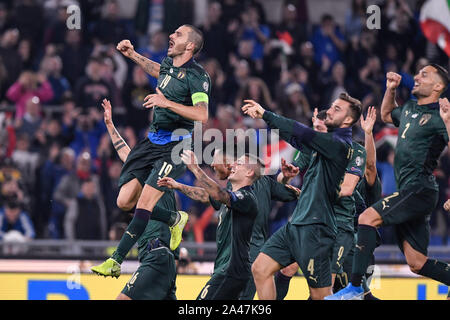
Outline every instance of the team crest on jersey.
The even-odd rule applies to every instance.
[[[419,125],[422,126],[426,124],[431,118],[431,114],[424,114],[419,121]]]
[[[178,74],[177,77],[178,79],[182,79],[184,78],[186,74],[186,70],[185,69],[181,69]]]

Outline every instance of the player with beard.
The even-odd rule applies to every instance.
[[[448,286],[450,285],[450,269],[448,263],[428,258],[427,253],[430,234],[429,218],[438,202],[438,187],[433,172],[437,165],[437,161],[445,146],[449,143],[448,130],[450,123],[444,99],[439,100],[442,93],[446,90],[449,80],[447,71],[439,65],[431,64],[421,69],[414,77],[415,83],[411,93],[418,99],[408,101],[402,106],[397,106],[395,99],[395,92],[401,81],[401,76],[392,72],[387,73],[386,90],[381,107],[381,117],[384,122],[393,124],[399,128],[397,143],[395,149],[394,170],[398,191],[378,201],[364,211],[358,218],[357,242],[352,269],[351,283],[345,288],[326,298],[332,300],[361,300],[364,293],[361,282],[376,246],[377,238],[377,228],[383,225],[394,225],[399,247],[403,253],[412,272],[441,282]]]

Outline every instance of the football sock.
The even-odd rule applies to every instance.
[[[168,210],[158,205],[156,205],[153,210],[152,213],[151,218],[152,220],[156,220],[167,224],[170,226],[174,225],[175,223],[179,221],[180,217],[179,213],[175,211]]]
[[[133,218],[127,228],[120,241],[118,246],[114,252],[111,257],[115,260],[120,264],[121,264],[128,253],[136,242],[140,237],[144,231],[146,227],[152,213],[144,209],[136,209]]]
[[[276,300],[283,300],[287,294],[292,277],[289,277],[281,273],[281,271],[278,271],[275,275],[276,295]]]
[[[445,285],[450,286],[450,265],[446,263],[433,259],[428,259],[418,274],[427,277],[445,284]]]
[[[364,275],[369,265],[374,251],[376,247],[377,235],[375,227],[367,225],[359,225],[358,227],[357,240],[358,238],[354,256],[351,279],[352,286],[360,286]]]

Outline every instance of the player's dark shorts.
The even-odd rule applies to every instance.
[[[144,138],[131,150],[123,166],[119,180],[119,187],[125,184],[135,178],[137,178],[141,185],[147,184],[161,191],[167,191],[167,188],[158,186],[157,183],[158,179],[164,177],[169,177],[176,179],[182,175],[187,167],[181,161],[179,154],[172,155],[172,151],[179,142],[173,142],[163,145],[153,144],[148,138]],[[172,156],[175,156],[179,162],[179,164],[175,164],[172,159]],[[180,147],[180,152],[182,151]]]
[[[122,290],[122,293],[134,300],[176,300],[175,292],[176,288],[176,268],[174,254],[166,247],[161,246],[157,248],[150,250],[141,258],[139,267]]]
[[[338,231],[336,236],[336,240],[333,247],[332,261],[331,270],[332,273],[337,274],[341,273],[343,270],[343,265],[346,260],[349,253],[352,250],[356,243],[355,240],[355,235],[353,231],[343,229],[338,227]]]
[[[324,224],[298,225],[293,225],[288,223],[272,235],[264,245],[261,251],[276,261],[284,267],[289,265],[294,262],[297,262],[303,273],[310,287],[315,288],[331,287],[331,260],[336,236],[335,232]]]
[[[252,275],[245,288],[241,293],[239,299],[240,300],[253,300],[256,292],[256,288],[253,277]],[[251,244],[250,247],[250,262],[253,263],[256,259],[256,258],[260,251],[262,245],[255,245]]]
[[[201,291],[196,300],[238,300],[241,293],[246,286],[250,278],[250,274],[247,278],[238,278],[231,276],[226,273],[215,273],[206,284]]]
[[[403,241],[407,241],[414,249],[427,256],[427,249],[429,244],[430,232],[429,220],[432,213],[438,202],[438,191],[431,189],[418,186],[400,192],[396,192],[389,196],[383,198],[371,206],[381,215],[383,221],[383,225],[395,225],[395,231],[399,247],[403,252]]]

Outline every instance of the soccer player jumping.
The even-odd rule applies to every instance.
[[[397,187],[399,191],[376,202],[358,217],[358,241],[355,251],[351,281],[347,287],[325,298],[331,300],[354,300],[361,299],[363,292],[361,281],[376,246],[376,228],[383,225],[394,225],[399,247],[403,253],[412,272],[435,280],[450,286],[450,266],[446,263],[428,258],[427,253],[429,242],[429,220],[438,200],[438,186],[432,173],[436,166],[440,154],[449,142],[448,133],[450,126],[450,116],[448,100],[439,98],[449,84],[448,73],[442,66],[431,64],[421,69],[414,78],[415,82],[412,92],[418,99],[408,101],[402,106],[396,106],[395,92],[401,81],[401,76],[390,71],[387,75],[386,90],[381,107],[381,117],[384,122],[393,124],[399,128],[397,144],[395,150],[394,168]],[[441,115],[438,107],[441,103]]]

